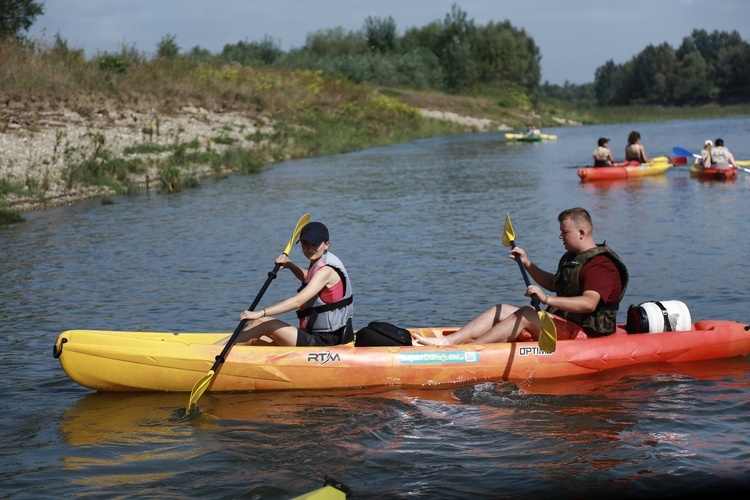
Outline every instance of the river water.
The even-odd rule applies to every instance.
[[[501,132],[443,137],[331,157],[279,163],[259,174],[222,180],[174,196],[117,197],[114,206],[93,202],[28,214],[24,223],[0,229],[0,371],[4,385],[1,410],[0,497],[289,498],[320,486],[326,474],[351,487],[356,498],[589,497],[597,495],[649,497],[720,493],[750,485],[750,367],[746,358],[671,366],[642,366],[579,380],[542,384],[486,383],[445,390],[377,390],[331,393],[277,393],[205,394],[199,402],[203,414],[187,422],[176,415],[187,402],[188,394],[98,394],[74,384],[51,354],[58,333],[77,328],[158,331],[233,331],[304,212],[329,225],[333,251],[347,264],[356,290],[356,328],[381,319],[403,326],[461,325],[495,302],[527,303],[522,277],[500,242],[505,213],[510,213],[518,242],[541,267],[552,271],[561,252],[556,215],[571,206],[586,206],[594,219],[596,239],[612,246],[630,267],[631,283],[619,315],[623,322],[627,305],[650,300],[681,300],[689,306],[693,319],[749,320],[747,283],[750,272],[750,173],[732,182],[704,182],[690,178],[684,166],[656,178],[600,184],[581,184],[572,166],[588,164],[598,136],[607,136],[616,158],[621,160],[629,130],[639,129],[648,155],[670,155],[673,145],[699,151],[704,140],[722,137],[738,159],[750,159],[750,118],[740,118],[546,129],[557,141],[528,144],[507,142]],[[291,295],[297,287],[290,273],[281,273],[265,295],[261,307]],[[304,262],[298,246],[291,259]]]

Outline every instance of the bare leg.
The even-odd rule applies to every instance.
[[[297,328],[289,325],[275,318],[262,318],[254,321],[245,327],[243,331],[238,336],[235,345],[268,345],[270,343],[258,340],[264,336],[268,337],[272,341],[270,345],[278,345],[295,346],[297,339]],[[229,336],[216,343],[225,345],[228,342]]]
[[[475,338],[471,343],[482,344],[504,342],[513,342],[525,329],[529,332],[535,340],[539,339],[541,328],[537,314],[534,308],[527,306],[517,310],[495,325],[479,337]]]
[[[456,345],[479,338],[490,331],[495,325],[504,320],[518,310],[515,306],[504,304],[498,304],[489,309],[457,331],[444,337],[424,337],[413,332],[412,335],[420,344],[427,345]]]

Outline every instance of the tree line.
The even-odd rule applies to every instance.
[[[248,64],[261,64],[321,70],[329,74],[340,74],[356,82],[367,82],[377,85],[436,89],[452,93],[480,93],[497,89],[515,89],[530,96],[538,87],[540,80],[540,52],[533,39],[508,21],[478,25],[455,3],[442,20],[436,20],[422,27],[407,28],[400,36],[393,17],[366,17],[361,30],[348,31],[338,27],[308,34],[305,46],[284,52],[272,38],[266,36],[261,42],[241,42],[225,45],[218,57],[226,61]],[[209,55],[195,47],[191,53],[196,56]]]
[[[597,103],[603,105],[653,104],[670,105],[746,102],[750,96],[750,44],[741,38],[737,31],[727,32],[714,31],[710,33],[702,29],[695,29],[676,50],[666,43],[656,46],[650,45],[626,63],[617,65],[611,59],[595,71],[594,90]]]

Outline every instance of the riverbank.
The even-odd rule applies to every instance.
[[[4,192],[3,204],[7,210],[22,212],[45,209],[99,197],[107,202],[117,193],[137,194],[149,191],[168,193],[199,184],[201,179],[256,171],[273,162],[298,157],[313,156],[317,153],[300,146],[298,137],[293,137],[304,125],[291,126],[267,116],[237,111],[217,112],[194,106],[186,106],[169,114],[133,109],[101,109],[88,113],[68,109],[50,110],[18,108],[0,110],[0,179]],[[378,94],[372,100],[385,100],[386,105],[400,109],[396,115],[411,114],[407,119],[420,124],[406,140],[433,135],[473,131],[512,130],[513,126],[490,119],[440,110],[415,108]],[[244,165],[238,165],[226,160],[228,155],[245,152]],[[373,137],[361,147],[398,141],[398,137],[388,140]],[[519,112],[511,123],[539,118]],[[171,178],[165,173],[165,164],[173,167]],[[347,145],[337,152],[352,150]],[[363,121],[359,127],[371,126]]]

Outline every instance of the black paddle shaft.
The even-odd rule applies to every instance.
[[[239,335],[245,327],[247,320],[243,319],[239,324],[220,354],[216,356],[216,360],[211,369],[215,372],[220,364],[224,363],[226,356]],[[248,309],[250,311],[254,311],[273,279],[277,278],[277,273],[281,266],[281,264],[276,264],[273,270],[268,273],[268,277],[263,286]]]
[[[524,280],[527,287],[531,285],[527,272],[520,258],[520,256],[516,255],[515,258],[521,272]],[[540,311],[540,301],[538,297],[534,294],[531,299],[531,305],[538,311]],[[514,240],[510,241],[511,249],[514,249],[516,245]]]

